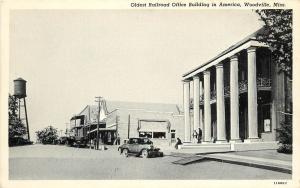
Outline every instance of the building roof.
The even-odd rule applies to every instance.
[[[14,80],[15,81],[21,81],[25,82],[27,81],[22,78],[20,77]]]
[[[184,77],[191,73],[208,64],[212,62],[220,57],[237,48],[247,42],[251,40],[256,40],[257,36],[262,35],[264,35],[268,33],[268,30],[264,27],[261,28],[253,33],[249,35],[240,41],[226,49],[216,56],[208,61],[209,62],[204,63],[188,72],[184,74],[183,73],[183,78]]]
[[[149,111],[166,112],[171,112],[175,114],[179,114],[180,112],[179,113],[180,108],[175,104],[154,103],[145,103],[133,102],[115,101],[107,101],[107,108],[109,112],[110,112],[116,109],[136,109]]]
[[[106,107],[108,112],[111,112],[117,109],[123,110],[121,109],[130,110],[140,110],[151,111],[168,113],[172,113],[176,115],[178,115],[182,113],[182,109],[179,105],[173,104],[153,103],[145,103],[135,102],[115,101],[106,101]],[[97,109],[97,105],[88,105],[92,108],[90,109]]]

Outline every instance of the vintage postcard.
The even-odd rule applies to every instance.
[[[1,2],[1,149],[1,187],[60,187],[121,186],[140,187],[167,186],[251,187],[255,186],[274,187],[299,187],[299,138],[297,124],[298,105],[297,68],[299,45],[299,1],[171,1],[88,1],[5,1]]]

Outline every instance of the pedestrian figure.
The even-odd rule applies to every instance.
[[[201,143],[202,137],[202,132],[201,128],[199,128],[198,135],[198,143]]]
[[[97,145],[96,138],[94,138],[93,141],[93,146],[95,150],[97,149]]]
[[[117,134],[116,143],[116,145],[120,145],[120,138],[119,134]]]
[[[196,143],[197,143],[199,135],[198,137],[198,134],[196,130],[195,129],[193,132],[193,142]]]
[[[175,149],[178,149],[178,145],[182,145],[182,143],[180,139],[178,137],[177,139],[177,143],[175,145]]]

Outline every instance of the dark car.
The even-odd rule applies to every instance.
[[[118,151],[125,156],[128,157],[129,154],[133,154],[137,156],[140,156],[144,158],[155,157],[163,157],[163,152],[158,151],[161,149],[153,147],[153,143],[150,139],[146,138],[130,138],[128,141],[119,147],[118,146]]]
[[[70,136],[70,138],[69,136],[66,142],[66,145],[73,147],[83,148],[87,147],[88,143],[88,139],[85,137],[74,136]]]
[[[57,140],[59,141],[57,141],[59,145],[65,145],[67,142],[68,137],[64,136],[62,136]]]

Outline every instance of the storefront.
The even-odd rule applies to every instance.
[[[101,104],[100,108],[106,116],[99,123],[99,135],[100,141],[104,144],[116,144],[116,140],[118,136],[122,144],[127,139],[133,137],[146,137],[151,139],[155,145],[173,145],[177,137],[182,138],[184,133],[183,115],[178,106],[173,104],[163,104],[145,103],[123,102],[106,101]],[[82,132],[91,142],[97,137],[97,116],[99,112],[97,105],[88,105],[77,115],[84,118],[82,126],[82,130],[87,130]]]

